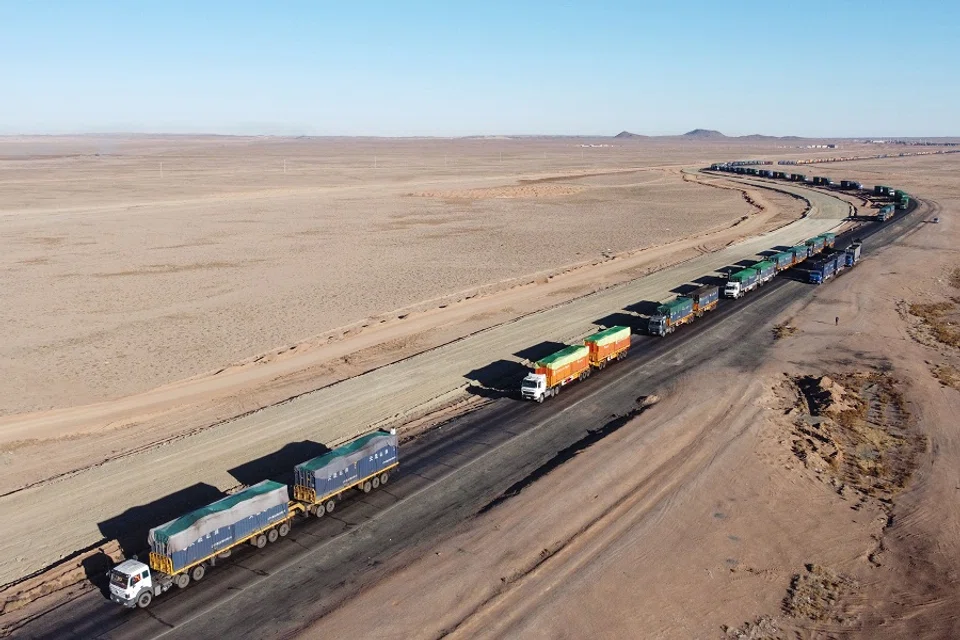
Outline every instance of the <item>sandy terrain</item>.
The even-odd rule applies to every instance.
[[[960,569],[960,511],[956,507],[960,459],[955,417],[960,409],[957,381],[942,371],[960,366],[960,350],[937,341],[957,336],[955,329],[930,327],[906,310],[911,303],[955,304],[960,295],[960,266],[956,256],[960,186],[949,167],[919,160],[887,169],[897,185],[934,198],[945,222],[920,229],[817,292],[812,301],[786,308],[779,320],[783,337],[772,344],[763,366],[750,372],[736,367],[702,370],[664,390],[662,403],[433,547],[409,551],[382,580],[305,631],[304,638],[363,633],[413,637],[904,638],[958,637],[956,574]]]
[[[43,144],[10,142],[20,159],[2,160],[8,205],[0,215],[10,231],[4,263],[16,302],[0,319],[16,340],[4,341],[3,365],[12,373],[7,416],[0,424],[3,447],[0,481],[5,491],[30,488],[0,496],[3,509],[31,515],[19,522],[6,521],[0,539],[0,584],[18,578],[103,538],[97,523],[201,481],[223,489],[237,484],[228,470],[297,440],[334,443],[378,424],[401,424],[423,412],[461,402],[482,369],[542,340],[569,341],[586,334],[606,316],[641,300],[664,300],[672,287],[777,244],[788,244],[836,226],[847,210],[828,197],[815,196],[812,216],[776,232],[724,249],[730,242],[784,225],[803,211],[795,199],[751,187],[746,194],[714,178],[691,178],[675,166],[775,152],[745,145],[632,145],[614,150],[577,148],[568,141],[524,141],[498,158],[500,141],[413,141],[385,149],[379,141],[305,141],[302,148],[269,140],[122,140],[91,158],[88,139],[77,139],[73,153],[52,159]],[[940,159],[915,159],[881,162],[825,167],[821,174],[873,180],[886,170],[884,182],[931,195],[950,169],[922,176],[917,169],[948,166]],[[759,416],[780,408],[769,374],[716,392],[731,395],[753,388],[768,401]],[[694,441],[727,437],[730,420],[718,415],[719,432],[699,437],[693,427],[662,415],[664,433],[684,428]],[[339,380],[344,382],[214,427],[218,421]],[[349,377],[478,331],[470,338],[358,377]],[[515,321],[521,315],[593,292],[590,297]],[[626,230],[612,238],[595,230],[611,222]],[[630,279],[683,260],[687,262],[640,280]],[[746,456],[755,443],[738,440],[733,449]],[[747,619],[737,611],[725,619],[736,626]],[[530,248],[544,246],[552,259],[547,262]],[[165,181],[180,178],[174,198]],[[146,467],[155,472],[149,479],[135,472]],[[50,200],[29,197],[47,189]],[[831,509],[828,500],[809,509]],[[365,400],[376,388],[378,403]]]

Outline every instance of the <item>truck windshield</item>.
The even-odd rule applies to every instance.
[[[534,389],[538,388],[539,384],[538,381],[533,380],[535,381],[524,381],[522,384],[522,388],[527,389]]]
[[[127,588],[129,579],[129,576],[123,573],[116,571],[112,571],[110,577],[110,582],[115,585],[121,588]]]

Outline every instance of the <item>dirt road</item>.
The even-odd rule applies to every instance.
[[[848,212],[848,205],[832,197],[801,188],[781,186],[808,199],[813,207],[807,217],[772,233],[693,259],[679,266],[480,333],[358,377],[353,378],[149,450],[141,451],[0,498],[0,511],[19,514],[0,523],[0,583],[6,583],[43,568],[73,552],[93,545],[105,537],[98,526],[126,512],[201,483],[224,489],[238,485],[238,478],[229,472],[254,460],[275,453],[289,443],[311,440],[325,444],[341,441],[374,427],[396,425],[463,395],[472,373],[499,361],[517,361],[515,354],[545,341],[570,342],[591,332],[602,319],[640,301],[666,299],[673,288],[777,245],[792,245],[808,237],[836,228]]]

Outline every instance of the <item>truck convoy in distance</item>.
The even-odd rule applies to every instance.
[[[624,359],[630,346],[630,331],[628,327],[614,326],[586,337],[581,345],[568,346],[534,363],[534,371],[526,376],[521,383],[521,397],[542,403],[546,398],[557,395],[562,387],[572,382],[590,377],[591,368],[602,369],[611,361]]]
[[[349,489],[356,488],[366,493],[387,483],[391,472],[399,465],[397,432],[376,431],[356,439],[296,467],[292,501],[286,484],[266,480],[149,530],[148,543],[150,549],[148,565],[135,557],[121,562],[108,573],[111,600],[130,608],[147,608],[155,598],[173,587],[186,588],[190,582],[202,580],[207,570],[226,558],[240,545],[249,544],[259,549],[287,535],[296,516],[312,513],[318,516],[329,513]]]

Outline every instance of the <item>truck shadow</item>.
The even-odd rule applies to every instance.
[[[562,343],[550,341],[545,341],[538,344],[514,353],[515,356],[523,360],[534,362],[554,353],[568,346]]]
[[[178,517],[184,513],[203,506],[224,497],[222,492],[214,486],[204,483],[198,483],[191,486],[144,505],[133,507],[118,515],[98,523],[98,527],[102,535],[108,540],[117,540],[125,557],[131,557],[135,554],[143,554],[147,548],[147,536],[149,529],[163,524]]]
[[[86,579],[97,588],[105,599],[109,600],[110,596],[109,589],[109,580],[106,573],[113,567],[114,563],[113,559],[101,550],[98,550],[96,554],[86,557],[81,563]]]
[[[529,368],[515,361],[501,359],[478,369],[472,370],[463,377],[477,384],[467,386],[467,392],[472,395],[487,398],[495,398],[514,397],[518,395],[521,383],[524,377],[530,372]],[[559,350],[563,345],[557,347],[554,351]]]
[[[630,312],[638,314],[647,318],[655,313],[657,308],[660,306],[661,302],[645,300],[627,306],[624,310]],[[642,322],[643,319],[638,319]]]
[[[281,449],[274,452],[244,463],[227,471],[240,483],[249,486],[265,480],[271,480],[289,485],[293,484],[293,472],[296,465],[329,452],[330,448],[322,444],[308,440],[285,444]]]
[[[604,329],[616,326],[624,326],[629,328],[633,334],[645,333],[644,329],[647,323],[640,317],[636,315],[624,312],[617,312],[594,321],[595,324]]]
[[[711,285],[720,287],[724,287],[727,281],[726,279],[718,275],[706,275],[698,278],[693,281],[697,286],[707,285]]]

